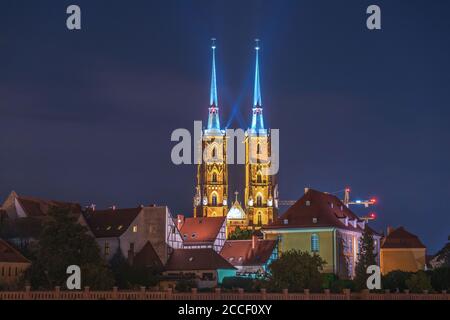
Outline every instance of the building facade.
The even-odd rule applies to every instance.
[[[182,239],[169,211],[165,206],[160,207],[153,206],[149,207],[143,207],[120,209],[115,208],[106,210],[88,210],[81,215],[79,220],[80,224],[87,226],[90,232],[95,238],[106,261],[110,261],[116,253],[121,253],[132,265],[136,256],[144,249],[147,253],[154,250],[161,264],[164,265],[167,261],[173,249],[182,248],[183,244]]]
[[[227,150],[227,141],[225,131],[221,129],[218,101],[216,75],[215,52],[216,47],[213,42],[212,49],[212,69],[210,95],[210,105],[208,111],[208,121],[206,129],[202,130],[201,153],[201,157],[200,162],[197,166],[197,179],[196,192],[194,198],[194,217],[225,217],[228,211],[228,185]]]
[[[375,252],[379,263],[380,236],[369,227],[366,222],[358,217],[334,195],[306,188],[304,196],[292,206],[273,224],[262,228],[265,239],[279,240],[278,245],[280,254],[291,249],[306,251],[317,254],[325,260],[324,273],[333,273],[343,278],[353,278],[355,274],[355,268],[358,256],[359,246],[364,230],[368,227],[374,239]]]
[[[14,248],[4,240],[0,239],[0,285],[5,286],[12,285],[18,282],[23,273],[28,269],[31,264],[31,262],[22,255],[19,251]]]
[[[387,236],[383,239],[381,246],[380,265],[382,274],[386,274],[392,271],[397,270],[408,272],[416,272],[420,270],[425,270],[426,258],[426,247],[417,236],[407,231],[403,226],[396,229],[389,227],[387,232]]]
[[[245,185],[243,207],[245,214],[245,221],[242,223],[231,217],[228,227],[235,228],[238,223],[240,228],[247,228],[258,229],[262,226],[270,224],[276,218],[278,201],[278,189],[276,183],[276,178],[269,170],[272,164],[271,157],[271,149],[270,129],[266,129],[264,123],[260,84],[259,53],[260,48],[258,42],[255,48],[256,54],[253,105],[251,111],[251,125],[245,132]],[[197,181],[194,199],[194,217],[226,217],[229,210],[227,150],[228,138],[220,123],[217,91],[215,53],[216,46],[213,42],[212,51],[212,69],[210,95],[210,106],[208,110],[208,120],[207,127],[202,132],[201,154],[202,158],[197,167]]]
[[[248,221],[249,226],[254,226],[257,228],[272,223],[276,217],[276,209],[278,199],[275,176],[270,174],[271,160],[271,155],[270,130],[266,129],[264,123],[260,82],[259,57],[259,46],[258,42],[255,48],[256,54],[254,88],[254,97],[253,102],[251,127],[246,130],[245,147],[246,154],[245,163],[245,202]]]

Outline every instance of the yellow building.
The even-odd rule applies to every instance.
[[[266,226],[261,229],[265,239],[279,240],[280,255],[289,250],[294,249],[318,254],[326,263],[322,272],[335,274],[343,278],[353,278],[358,255],[360,239],[365,228],[369,228],[365,221],[360,219],[335,196],[307,188],[304,195],[277,220],[271,225]],[[380,235],[369,229],[373,235],[376,254],[379,253]]]
[[[15,283],[19,280],[22,275],[31,264],[29,260],[22,256],[19,252],[6,242],[0,239],[0,285],[11,285]]]
[[[196,193],[194,197],[194,217],[217,217],[226,216],[228,211],[228,175],[226,159],[226,154],[227,146],[225,132],[220,126],[219,111],[217,93],[215,58],[215,45],[213,42],[212,49],[212,73],[211,82],[210,103],[207,128],[202,133],[202,159],[197,168],[197,180]]]
[[[426,248],[417,236],[407,231],[402,226],[396,229],[388,228],[388,232],[386,237],[383,241],[381,246],[380,261],[381,261],[380,265],[382,274],[386,274],[392,271],[397,270],[408,272],[414,272],[425,269],[426,259]]]
[[[245,149],[246,153],[245,162],[245,203],[248,222],[248,225],[257,229],[274,221],[276,217],[276,208],[278,199],[275,175],[270,175],[271,157],[270,130],[267,130],[264,125],[263,112],[261,97],[259,63],[259,52],[260,48],[258,42],[255,48],[256,52],[255,77],[254,88],[254,98],[252,112],[252,119],[251,126],[246,132]]]

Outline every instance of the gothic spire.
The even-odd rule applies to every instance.
[[[220,130],[219,113],[218,107],[217,88],[216,76],[215,53],[216,46],[215,42],[216,38],[212,38],[212,43],[211,47],[212,51],[212,72],[211,76],[210,99],[210,103],[208,121],[207,130]]]
[[[254,90],[254,97],[252,113],[252,122],[251,129],[256,130],[264,130],[264,124],[262,112],[261,90],[260,85],[259,59],[259,52],[260,48],[259,43],[259,39],[256,39],[255,51],[256,55],[255,71]]]

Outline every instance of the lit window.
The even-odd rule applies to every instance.
[[[212,176],[212,182],[215,183],[217,182],[217,173],[214,172]]]
[[[218,195],[214,194],[212,196],[212,206],[217,206],[217,196]]]
[[[136,224],[134,227],[133,225],[133,231],[135,234],[138,230],[138,228]]]
[[[257,197],[257,207],[261,207],[262,205],[262,197],[263,196],[259,195]]]
[[[319,236],[316,234],[312,234],[311,237],[311,251],[314,252],[319,252]]]
[[[110,251],[110,249],[109,242],[105,242],[104,247],[104,255],[107,256],[109,255]]]

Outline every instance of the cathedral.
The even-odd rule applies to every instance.
[[[270,129],[265,127],[264,122],[260,83],[259,57],[260,45],[256,39],[255,54],[255,68],[253,98],[253,104],[251,110],[251,126],[245,130],[245,181],[244,198],[242,204],[238,199],[238,195],[236,191],[233,201],[229,201],[228,178],[228,165],[235,162],[227,161],[227,146],[228,138],[225,129],[221,127],[217,88],[215,54],[216,46],[213,38],[212,51],[212,63],[210,97],[207,126],[202,131],[202,139],[201,148],[203,159],[197,166],[197,181],[194,199],[194,217],[227,217],[227,233],[231,232],[238,227],[242,229],[251,229],[256,230],[271,223],[277,218],[278,196],[278,189],[275,175],[270,175],[271,158]]]

